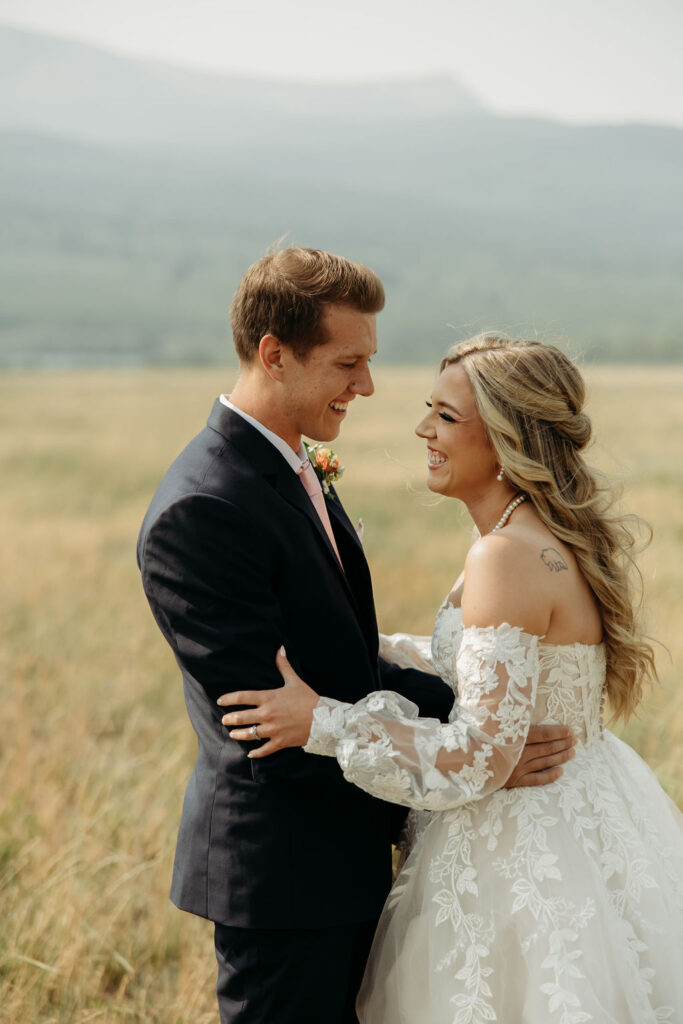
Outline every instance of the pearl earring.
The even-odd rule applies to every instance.
[[[500,482],[502,482],[505,474],[504,475],[504,470],[502,466],[501,465],[499,473],[497,474],[496,479]]]

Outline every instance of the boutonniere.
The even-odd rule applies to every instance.
[[[324,494],[328,495],[330,491],[330,485],[338,481],[344,472],[344,468],[340,463],[338,458],[332,449],[321,444],[309,445],[305,443],[305,448],[319,480]]]

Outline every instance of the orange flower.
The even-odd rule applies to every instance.
[[[330,485],[338,480],[344,471],[335,453],[328,447],[322,445],[306,446],[307,451],[312,461],[323,490],[326,495],[330,493]]]

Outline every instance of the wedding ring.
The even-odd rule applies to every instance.
[[[249,730],[251,735],[254,739],[260,739],[260,737],[258,731],[258,726],[256,725],[252,725]]]

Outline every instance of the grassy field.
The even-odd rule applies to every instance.
[[[3,553],[0,580],[0,679],[0,1021],[15,1024],[74,1024],[139,1021],[167,1024],[215,1024],[212,926],[178,912],[166,901],[176,827],[195,748],[173,660],[154,624],[141,591],[134,555],[138,526],[156,484],[171,458],[204,423],[214,396],[231,385],[231,370],[0,375],[0,525]],[[643,558],[650,630],[669,648],[658,657],[663,686],[652,693],[639,718],[620,732],[643,754],[677,803],[683,806],[683,537],[680,439],[683,434],[683,369],[589,369],[590,405],[600,443],[593,448],[592,459],[624,481],[626,504],[652,521],[656,537]],[[437,500],[425,490],[424,444],[411,434],[434,379],[425,369],[386,369],[376,373],[377,397],[355,404],[336,448],[347,468],[339,490],[351,515],[365,520],[365,544],[373,570],[381,628],[429,632],[435,609],[457,575],[472,531],[467,517],[454,502]]]

